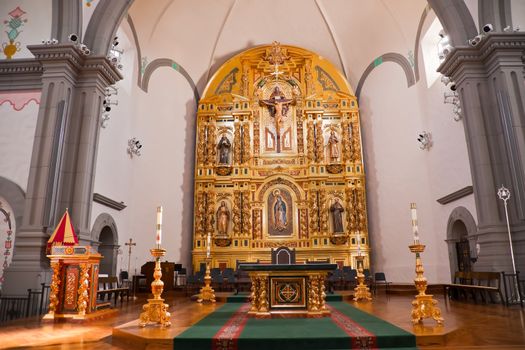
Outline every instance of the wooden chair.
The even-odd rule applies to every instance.
[[[295,248],[292,250],[287,247],[282,246],[274,250],[272,247],[271,252],[272,264],[295,264],[296,262],[295,252]]]
[[[388,294],[388,287],[390,283],[386,279],[385,273],[383,272],[376,272],[374,275],[373,285],[373,289],[374,293],[376,293],[378,284],[379,285],[384,285],[385,287],[385,293]]]

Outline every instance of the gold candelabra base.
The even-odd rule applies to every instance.
[[[412,302],[412,307],[411,317],[413,325],[420,323],[425,318],[433,318],[439,325],[443,324],[444,320],[441,316],[441,312],[437,305],[437,301],[433,299],[433,296],[425,293],[427,286],[427,281],[424,275],[424,271],[420,255],[425,249],[425,245],[418,243],[409,246],[410,251],[416,254],[416,277],[414,280],[417,291],[418,289],[418,294]]]
[[[165,255],[166,250],[159,247],[149,250],[155,259],[154,280],[151,284],[153,298],[148,300],[148,304],[143,305],[143,311],[140,315],[139,327],[144,327],[149,323],[155,323],[159,324],[163,327],[167,327],[171,326],[170,318],[170,314],[168,311],[169,305],[164,303],[164,299],[161,298],[164,283],[161,279],[162,275],[160,262],[160,258]]]
[[[357,263],[357,275],[356,279],[358,284],[354,290],[355,292],[354,297],[354,301],[371,301],[372,297],[369,289],[364,282],[365,281],[365,277],[363,273],[363,262],[365,257],[360,255],[356,257]]]
[[[198,296],[197,302],[201,303],[204,302],[210,302],[214,303],[216,302],[216,298],[215,293],[212,287],[211,286],[211,281],[212,279],[210,273],[210,262],[209,257],[206,261],[206,270],[204,280],[205,285],[200,289],[200,292]]]

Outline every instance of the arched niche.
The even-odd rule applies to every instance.
[[[460,263],[458,257],[458,247],[468,243],[469,258],[476,259],[477,255],[476,248],[476,241],[477,225],[470,211],[464,207],[456,207],[450,214],[447,225],[447,237],[446,241],[448,245],[451,279],[452,279],[456,271],[460,270]]]
[[[118,249],[120,247],[118,244],[118,232],[116,223],[112,216],[106,213],[102,213],[96,219],[91,231],[91,235],[94,245],[98,246],[98,251],[103,257],[100,263],[100,274],[107,274],[111,276],[116,276],[117,271]]]

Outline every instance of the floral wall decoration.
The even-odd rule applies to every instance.
[[[8,13],[9,18],[3,21],[6,26],[7,42],[3,42],[2,46],[4,55],[6,56],[6,59],[11,59],[20,49],[21,42],[16,40],[21,32],[24,25],[28,20],[22,17],[27,13],[17,6],[15,9]]]

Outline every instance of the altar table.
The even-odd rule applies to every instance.
[[[336,264],[321,263],[323,264],[240,264],[238,268],[248,272],[251,280],[251,307],[248,314],[258,318],[281,317],[322,317],[329,316],[330,312],[325,306],[325,280],[328,273],[337,268]]]

